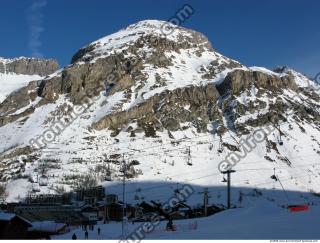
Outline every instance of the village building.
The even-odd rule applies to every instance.
[[[0,212],[0,239],[27,239],[28,237],[28,228],[32,226],[32,225],[20,217],[15,214],[9,213]]]
[[[45,204],[46,205],[38,204],[27,204],[23,205],[19,205],[15,207],[14,212],[18,215],[31,222],[47,221],[51,221],[59,223],[64,223],[70,225],[81,225],[89,223],[89,219],[82,214],[80,209],[76,207],[69,205],[63,205],[55,204],[51,205]]]

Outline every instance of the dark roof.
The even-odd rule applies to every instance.
[[[79,222],[88,221],[86,220],[88,219],[79,212],[73,211],[67,210],[69,211],[43,211],[45,210],[37,211],[31,211],[25,210],[21,212],[20,211],[19,216],[24,219],[25,219],[30,222],[45,221],[66,222]]]
[[[9,221],[15,217],[17,215],[10,213],[0,212],[0,221]]]

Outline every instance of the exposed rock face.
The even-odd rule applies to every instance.
[[[199,132],[205,131],[207,123],[218,115],[214,109],[214,105],[219,97],[219,94],[214,85],[208,85],[204,87],[187,87],[170,91],[166,91],[156,95],[140,105],[126,112],[115,113],[104,118],[92,126],[98,130],[109,128],[115,130],[125,128],[130,123],[137,122],[138,127],[137,132],[144,130],[151,127],[155,130],[161,130],[166,129],[170,131],[175,131],[182,128],[180,124],[187,122],[192,122]]]
[[[271,75],[261,72],[257,71],[239,70],[235,70],[227,75],[223,82],[217,86],[217,87],[221,95],[228,93],[226,92],[231,91],[233,95],[239,95],[243,91],[247,89],[251,88],[252,84],[258,88],[262,88],[267,89],[271,91],[276,91],[282,89],[289,88],[287,89],[297,90],[298,88],[297,84],[295,83],[293,78],[288,75],[281,77]]]
[[[59,69],[59,65],[56,60],[51,59],[45,60],[47,59],[27,58],[19,58],[15,59],[9,60],[4,59],[0,59],[0,73],[12,73],[30,75],[34,75],[45,76],[51,74],[57,70]]]
[[[41,87],[42,81],[32,81],[24,87],[14,90],[10,95],[9,93],[7,97],[4,101],[0,103],[0,127],[17,120],[22,117],[25,117],[33,113],[35,108],[34,106],[26,107],[38,97],[39,93],[39,87]],[[59,67],[57,61],[50,59],[47,60],[43,59],[30,58],[20,57],[22,58],[8,59],[4,59],[0,58],[0,73],[4,73],[4,77],[6,77],[6,74],[13,74],[19,76],[20,74],[33,76],[34,75],[38,75],[36,80],[38,80],[47,75],[54,73]],[[50,89],[50,95],[54,96],[55,89]],[[38,105],[44,104],[49,101],[45,100],[39,103]],[[17,113],[15,112],[22,108],[24,108],[21,112]],[[11,76],[8,75],[9,81]],[[55,85],[59,85],[59,83],[55,83]],[[53,78],[54,81],[57,78]]]
[[[201,67],[198,71],[201,75],[203,79],[209,80],[215,78],[215,75],[225,70],[243,66],[241,64],[214,52],[214,50],[206,37],[200,33],[180,27],[175,26],[177,34],[174,39],[161,35],[157,29],[147,26],[147,29],[142,28],[140,32],[141,25],[145,27],[145,23],[141,23],[127,27],[121,36],[117,35],[116,38],[112,35],[101,39],[81,49],[72,57],[72,65],[65,68],[62,72],[61,78],[54,78],[54,80],[45,80],[42,84],[39,90],[39,96],[47,98],[50,102],[54,100],[53,93],[60,94],[68,94],[73,102],[77,104],[81,101],[83,97],[90,95],[96,95],[103,90],[110,86],[109,94],[130,89],[135,86],[138,82],[142,83],[135,90],[143,89],[145,81],[149,78],[149,74],[144,70],[146,66],[150,66],[154,69],[173,67],[176,57],[165,53],[174,53],[178,55],[183,51],[188,51],[197,58],[201,58],[204,53],[210,53],[215,60],[206,65]],[[157,73],[156,78],[158,83],[153,88],[166,86],[166,79]],[[127,38],[133,41],[125,41],[119,46],[117,43]]]
[[[5,73],[5,64],[1,62],[1,59],[0,61],[0,73]]]
[[[16,111],[22,108],[26,107],[33,101],[37,98],[37,91],[39,83],[38,81],[34,81],[27,84],[29,85],[25,87],[14,92],[9,95],[5,101],[0,104],[0,127],[17,120],[22,117],[26,117],[27,115],[32,114],[35,108],[35,107],[32,106],[27,108],[22,112],[18,114],[15,114]]]
[[[320,117],[318,99],[319,97],[311,92],[306,92],[303,88],[299,87],[295,80],[294,73],[283,68],[277,70],[278,75],[256,71],[239,69],[229,73],[223,81],[216,87],[224,98],[221,108],[224,115],[229,121],[228,128],[240,135],[249,133],[249,127],[262,127],[266,125],[275,126],[279,123],[287,121],[287,114],[293,114],[296,121],[306,121],[318,125]],[[303,103],[297,103],[286,96],[284,91],[303,94],[306,98]],[[246,120],[241,119],[241,117],[259,113]],[[240,96],[245,97],[246,101],[244,102],[239,99]],[[256,94],[251,93],[253,88]]]

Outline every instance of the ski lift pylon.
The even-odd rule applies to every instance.
[[[219,146],[218,151],[218,153],[222,153],[223,152],[222,141],[222,136],[220,136]]]
[[[308,211],[309,209],[309,205],[305,204],[291,204],[288,196],[287,193],[284,188],[281,182],[281,181],[278,176],[275,175],[277,178],[287,198],[289,205],[287,205],[287,209],[291,212],[293,213],[300,212]]]
[[[187,165],[192,166],[193,165],[191,157],[191,149],[189,145],[187,152],[188,154],[187,161]]]
[[[279,127],[278,128],[279,134],[279,138],[278,142],[280,146],[283,146],[282,133],[281,128],[280,130],[280,125],[278,125]]]

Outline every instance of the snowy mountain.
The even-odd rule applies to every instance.
[[[268,199],[275,200],[280,204],[286,203],[286,197],[278,192],[283,186],[271,176],[276,174],[286,190],[303,192],[308,194],[295,193],[293,200],[312,202],[319,191],[318,185],[320,181],[319,102],[318,86],[306,77],[293,70],[286,68],[271,70],[258,67],[248,67],[217,52],[205,36],[197,32],[169,24],[173,34],[164,36],[161,31],[162,21],[149,20],[139,22],[85,46],[73,56],[71,64],[36,82],[24,83],[19,90],[12,93],[0,104],[0,158],[0,179],[6,186],[8,201],[17,201],[31,193],[59,193],[76,189],[80,185],[103,184],[110,193],[120,191],[121,165],[124,159],[130,166],[127,175],[128,183],[127,200],[132,201],[143,199],[164,200],[173,194],[175,189],[185,183],[190,183],[200,192],[205,186],[210,188],[212,202],[225,202],[221,195],[225,190],[224,178],[219,169],[219,164],[234,153],[241,153],[244,144],[259,128],[270,132],[265,140],[256,144],[233,168],[237,172],[232,174],[232,184],[237,187],[236,191],[263,189],[269,191]],[[202,203],[202,197],[197,194],[190,198],[190,203]]]

